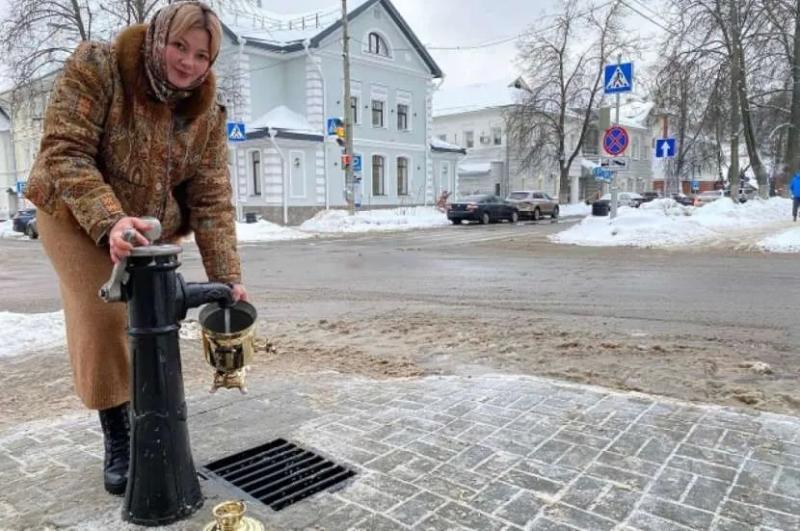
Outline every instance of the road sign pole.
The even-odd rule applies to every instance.
[[[611,209],[610,216],[613,220],[617,215],[618,201],[617,174],[616,170],[613,174],[611,182]],[[614,125],[619,125],[620,121],[620,93],[616,92],[616,99],[615,118]],[[621,54],[619,54],[617,60],[618,68],[621,64]]]

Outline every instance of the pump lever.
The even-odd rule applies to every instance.
[[[128,260],[124,258],[114,265],[110,279],[101,287],[98,293],[99,297],[106,302],[119,302],[123,300],[122,286],[127,283],[129,276],[126,270]],[[142,220],[150,224],[151,228],[143,234],[151,244],[161,236],[162,229],[159,219],[152,217],[143,217]],[[135,242],[136,230],[131,228],[123,231],[123,237],[127,242]]]

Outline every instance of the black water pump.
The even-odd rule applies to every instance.
[[[122,518],[135,524],[149,526],[166,525],[189,516],[203,506],[203,498],[193,461],[187,424],[187,408],[184,391],[179,344],[179,327],[189,309],[212,301],[226,308],[233,303],[231,287],[220,283],[188,283],[175,271],[180,265],[179,256],[182,250],[180,246],[167,244],[134,247],[129,258],[115,265],[111,278],[100,290],[99,295],[107,302],[127,302],[131,373],[131,458]],[[160,222],[153,218],[144,218],[152,227],[144,236],[151,242],[157,241],[161,232]],[[125,235],[130,242],[134,233]]]

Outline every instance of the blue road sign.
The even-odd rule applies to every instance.
[[[16,184],[16,190],[18,195],[24,195],[27,185],[27,181],[17,181]]]
[[[247,140],[245,126],[244,122],[227,122],[227,136],[229,141],[234,142],[239,142]]]
[[[656,140],[655,155],[656,158],[674,158],[676,154],[676,142],[675,138],[663,138]]]
[[[606,65],[604,71],[604,92],[607,94],[613,94],[633,91],[633,63],[623,63],[619,64]]]
[[[356,172],[361,172],[362,170],[362,156],[360,155],[354,155],[353,158],[353,171]]]
[[[599,181],[610,182],[613,177],[613,171],[597,166],[592,169],[593,176],[595,177],[595,180]]]
[[[699,182],[700,181],[692,180],[691,183],[691,187],[692,191],[698,191],[700,187]]]
[[[327,118],[326,124],[327,134],[330,136],[336,135],[336,131],[339,127],[343,127],[344,123],[341,118]]]
[[[613,156],[621,155],[627,149],[629,142],[629,136],[625,128],[618,126],[613,126],[605,131],[603,142],[604,151]]]

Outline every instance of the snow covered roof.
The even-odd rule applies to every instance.
[[[304,117],[285,106],[281,105],[274,108],[254,121],[248,126],[253,130],[271,128],[300,133],[321,134],[320,130],[315,130]]]
[[[635,101],[631,100],[620,104],[620,123],[625,126],[641,128],[648,128],[647,120],[655,105],[653,102]],[[613,105],[611,110],[613,118],[615,111]]]
[[[259,6],[262,2],[257,0],[231,0],[215,6],[223,24],[224,30],[235,40],[243,37],[248,45],[282,53],[301,51],[304,47],[304,42],[309,40],[309,46],[313,48],[318,46],[322,40],[340,28],[341,24],[341,5],[331,0],[332,5],[325,9],[297,14],[280,14],[269,11]],[[381,4],[429,68],[434,77],[443,78],[442,71],[413,32],[410,27],[390,0],[349,0],[348,5],[348,20],[352,20],[374,5]]]
[[[460,146],[446,142],[434,136],[431,140],[431,146],[432,150],[436,151],[453,152],[457,152],[461,153],[466,154],[466,150]]]
[[[514,81],[510,82],[506,79],[483,83],[479,83],[455,87],[444,87],[434,93],[433,102],[433,115],[436,117],[508,106],[517,103],[520,99],[523,91],[514,87]]]

